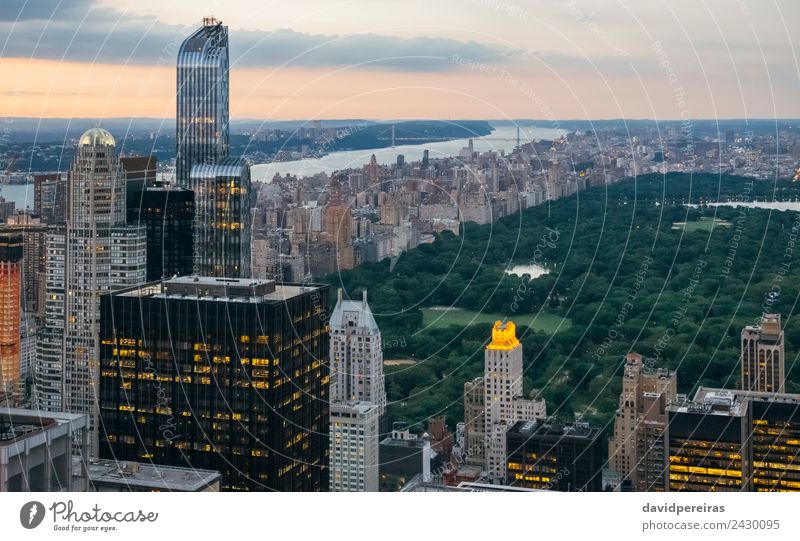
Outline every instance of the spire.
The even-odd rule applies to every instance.
[[[339,304],[340,303],[341,303],[343,299],[343,293],[342,288],[338,288],[337,296]]]
[[[365,309],[367,308],[367,291],[365,288],[362,292],[362,308]]]

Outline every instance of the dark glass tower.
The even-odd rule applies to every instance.
[[[273,281],[186,277],[117,292],[101,297],[100,404],[104,430],[101,445],[102,457],[215,470],[222,474],[222,490],[322,491],[328,488],[329,409],[328,334],[326,319],[328,287],[277,284]]]
[[[195,195],[194,247],[194,258],[193,273],[200,276],[238,278],[250,276],[251,233],[250,174],[250,166],[245,160],[238,158],[227,158],[214,165],[195,165],[192,169],[190,176]]]
[[[194,192],[178,187],[166,185],[164,186],[148,186],[142,191],[134,192],[135,206],[128,205],[128,223],[135,225],[145,225],[147,233],[147,282],[175,276],[185,276],[193,273],[193,252]]]
[[[190,184],[191,167],[196,164],[214,164],[228,156],[229,150],[229,66],[228,29],[215,19],[205,18],[202,26],[182,43],[177,60],[176,168],[176,180],[183,187],[194,189]]]

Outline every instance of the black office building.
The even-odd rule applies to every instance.
[[[533,421],[518,421],[507,433],[506,440],[507,466],[506,483],[511,486],[534,489],[562,491],[602,491],[602,470],[604,462],[602,455],[600,431],[584,423],[562,424],[552,419]]]
[[[102,424],[100,457],[215,470],[221,472],[221,490],[321,491],[328,487],[329,376],[328,371],[327,286],[280,284],[266,280],[183,277],[103,295],[101,302],[100,398]]]
[[[133,201],[129,200],[127,220],[129,224],[146,226],[147,236],[147,281],[193,274],[194,228],[194,193],[190,190],[175,186],[163,186],[149,186],[135,193]]]

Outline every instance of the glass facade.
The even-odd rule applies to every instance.
[[[274,291],[263,294],[252,287],[247,295],[234,293],[229,286],[214,288],[212,279],[200,278],[197,292],[159,293],[177,280],[104,296],[102,302],[100,388],[101,414],[105,431],[101,446],[101,457],[220,471],[222,490],[322,491],[328,488],[329,375],[327,366],[328,330],[324,315],[328,287],[273,286]]]
[[[237,158],[227,158],[214,165],[195,165],[192,169],[190,177],[195,195],[195,215],[194,226],[193,273],[202,276],[237,278],[250,276],[251,232],[250,194],[251,190],[250,175],[250,168],[245,160]]]
[[[179,51],[177,61],[176,167],[176,181],[183,187],[194,189],[190,182],[191,168],[197,164],[214,164],[227,157],[229,152],[229,59],[227,27],[215,21],[205,21],[204,26],[198,29],[183,42]]]

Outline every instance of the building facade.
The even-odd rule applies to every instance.
[[[100,370],[100,403],[105,434],[101,443],[101,457],[129,461],[148,461],[169,466],[202,468],[221,472],[221,490],[319,491],[328,489],[329,417],[328,333],[323,313],[327,302],[327,287],[283,284],[258,280],[183,277],[107,294],[102,299]]]
[[[676,398],[677,391],[677,378],[675,372],[659,368],[657,369],[647,366],[642,356],[636,353],[631,353],[626,356],[623,377],[623,385],[614,422],[614,433],[609,442],[609,465],[622,477],[640,490],[658,491],[663,489],[664,472],[663,461],[663,438],[658,439],[663,430],[666,419],[665,406]],[[662,461],[654,461],[649,455],[651,448],[654,455],[660,455]],[[656,465],[656,471],[650,470],[652,465]],[[658,399],[658,395],[665,395],[663,400]],[[640,487],[640,473],[642,482]]]
[[[700,387],[691,402],[673,405],[668,408],[669,420],[667,431],[670,452],[665,462],[669,469],[669,491],[777,491],[800,492],[800,395],[781,393],[717,389]]]
[[[385,383],[381,334],[367,301],[367,292],[363,291],[361,301],[345,300],[339,289],[337,302],[330,319],[330,345],[331,397],[333,401],[345,402],[349,401],[368,402],[378,407],[379,415],[383,416],[386,409]]]
[[[195,195],[195,208],[193,252],[193,273],[202,276],[238,278],[250,277],[251,249],[251,197],[250,166],[245,160],[237,158],[226,158],[213,165],[194,165],[190,174],[190,183]]]
[[[89,418],[89,453],[97,457],[99,423],[98,390],[100,295],[116,288],[129,286],[143,282],[146,268],[146,240],[144,228],[126,225],[126,199],[124,175],[121,170],[113,136],[103,128],[92,128],[84,133],[79,140],[69,176],[65,227],[51,226],[47,241],[47,295],[45,324],[39,346],[36,401],[42,409],[88,414]]]
[[[23,260],[23,233],[4,226],[0,231],[0,391],[11,394],[11,401],[18,404],[22,396],[22,383],[20,375],[20,331],[22,296]]]
[[[190,177],[192,166],[199,164],[213,165],[227,157],[229,152],[229,67],[228,28],[215,19],[205,18],[202,26],[190,35],[181,45],[177,59],[176,161],[176,181],[183,187],[194,190]]]
[[[492,330],[492,339],[485,351],[484,376],[484,405],[486,469],[492,479],[503,481],[506,477],[506,432],[518,421],[529,421],[545,417],[546,413],[546,405],[544,400],[528,400],[523,397],[523,348],[516,336],[515,323],[496,321]],[[521,418],[521,413],[527,417]]]
[[[333,402],[330,407],[330,492],[377,492],[379,488],[379,406],[366,402]]]
[[[519,421],[512,426],[507,433],[507,470],[506,485],[532,489],[563,491],[602,491],[602,469],[605,462],[602,457],[602,440],[600,431],[584,423],[562,424],[552,419],[547,420]]]
[[[744,390],[762,392],[777,392],[781,393],[785,391],[785,360],[784,339],[780,314],[765,314],[759,326],[746,326],[741,333],[741,369],[742,381],[741,388]]]
[[[135,192],[134,196],[138,202],[138,206],[128,206],[128,224],[141,225],[146,228],[147,246],[147,262],[146,280],[151,281],[192,274],[194,269],[193,259],[194,237],[193,233],[194,221],[194,192],[179,186],[147,186],[143,191]]]

